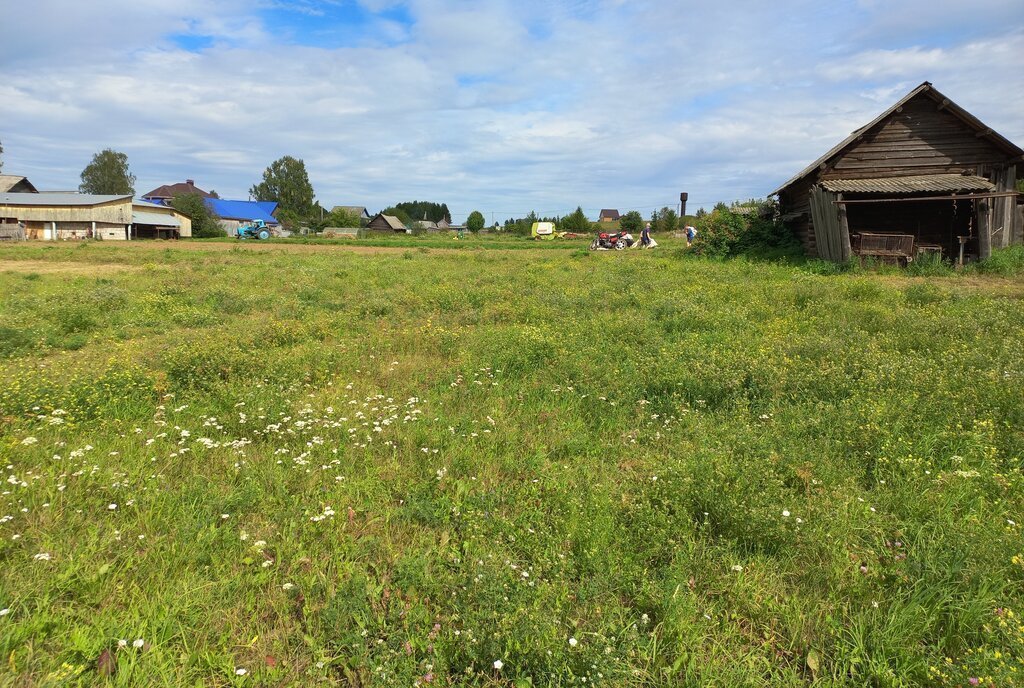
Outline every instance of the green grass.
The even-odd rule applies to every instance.
[[[455,232],[426,233],[419,235],[398,234],[367,230],[367,235],[360,239],[338,238],[325,238],[316,236],[277,238],[257,242],[261,245],[327,245],[385,247],[406,247],[439,248],[459,250],[532,249],[571,249],[587,244],[589,240],[567,240],[538,241],[529,236],[525,237],[507,233],[491,233],[475,235],[467,232],[462,239],[458,239]],[[191,240],[206,243],[238,243],[238,239],[227,237]]]
[[[255,251],[135,245],[17,245],[0,247],[0,455],[4,466],[0,526],[0,685],[400,685],[819,686],[1019,685],[1023,661],[1024,389],[1024,281],[1003,256],[996,277],[824,272],[820,265],[691,259],[673,245],[655,252],[506,251],[288,252],[272,242]]]

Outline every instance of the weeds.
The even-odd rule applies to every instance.
[[[180,251],[95,245],[84,251],[0,246],[5,260],[124,262],[141,268],[93,281],[0,273],[0,445],[5,481],[0,506],[0,640],[7,682],[28,685],[744,685],[1016,685],[1024,662],[1022,514],[1024,437],[1024,313],[990,284],[1014,285],[1012,254],[998,253],[969,279],[905,280],[830,264],[775,265],[756,260],[678,259],[668,251],[602,254],[538,251],[386,254]]]

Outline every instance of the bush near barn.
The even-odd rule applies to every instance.
[[[791,230],[777,219],[775,206],[766,200],[732,207],[720,203],[710,212],[697,217],[696,226],[698,233],[692,249],[698,254],[707,257],[720,258],[755,253],[788,253],[799,254],[800,246]]]

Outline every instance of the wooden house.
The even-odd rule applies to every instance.
[[[616,209],[602,209],[600,212],[598,221],[607,223],[619,221],[620,219],[620,212]]]
[[[167,185],[163,185],[144,194],[139,198],[149,201],[167,204],[177,195],[196,194],[204,198],[212,198],[211,194],[197,187],[193,179],[188,179],[183,182]]]
[[[956,260],[986,259],[993,249],[1022,242],[1022,219],[1016,211],[1017,195],[1015,191],[1018,166],[1024,169],[1024,151],[925,82],[869,123],[853,133],[776,190],[783,219],[794,228],[809,255],[839,262],[863,255],[907,261],[926,251]]]
[[[396,217],[379,213],[371,219],[367,225],[367,229],[386,232],[405,233],[406,229],[405,225]]]

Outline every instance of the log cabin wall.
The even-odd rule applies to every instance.
[[[946,109],[938,110],[940,104],[923,94],[905,104],[877,127],[853,143],[820,175],[820,179],[874,178],[907,175],[942,174],[978,174],[979,167],[1003,169],[1008,161],[1007,154]]]

